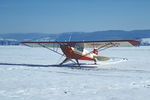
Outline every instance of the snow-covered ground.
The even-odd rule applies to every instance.
[[[150,94],[150,47],[142,47],[120,48],[114,48],[108,49],[99,53],[99,55],[111,57],[112,59],[108,61],[104,62],[98,62],[98,65],[93,65],[93,62],[88,62],[87,66],[84,61],[79,61],[83,64],[81,68],[72,68],[67,65],[63,67],[52,66],[59,63],[63,60],[59,55],[55,54],[48,50],[43,48],[33,48],[22,46],[1,46],[0,49],[0,100],[149,100]]]

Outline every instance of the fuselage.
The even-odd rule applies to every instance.
[[[81,47],[77,47],[77,48],[70,45],[64,45],[60,46],[60,47],[62,51],[66,56],[67,57],[73,59],[86,60],[96,60],[94,58],[95,54],[89,52],[83,48]]]

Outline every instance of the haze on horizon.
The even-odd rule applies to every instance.
[[[150,1],[148,0],[0,0],[0,33],[31,33],[35,32],[40,33],[52,33],[73,32],[90,32],[94,31],[113,30],[127,30],[146,29],[150,29],[150,15],[149,11],[150,7]]]

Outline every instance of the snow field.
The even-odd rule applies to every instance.
[[[150,47],[116,48],[112,48],[105,51],[102,51],[99,55],[111,57],[112,59],[106,62],[98,62],[98,66],[91,68],[88,66],[94,66],[92,61],[88,65],[84,64],[84,68],[58,67],[53,66],[53,64],[56,64],[62,60],[59,55],[55,54],[48,50],[43,48],[32,48],[21,46],[1,46],[0,49],[0,99],[3,100],[63,100],[121,100],[149,100],[150,92],[150,60],[149,62],[150,54]],[[87,63],[84,61],[79,61],[82,63]],[[125,58],[129,60],[123,60],[122,58]]]

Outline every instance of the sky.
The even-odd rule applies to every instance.
[[[0,33],[52,33],[73,32],[91,32],[95,31],[112,30],[127,30],[125,31],[133,30],[146,29],[150,29],[150,0],[0,0]]]

